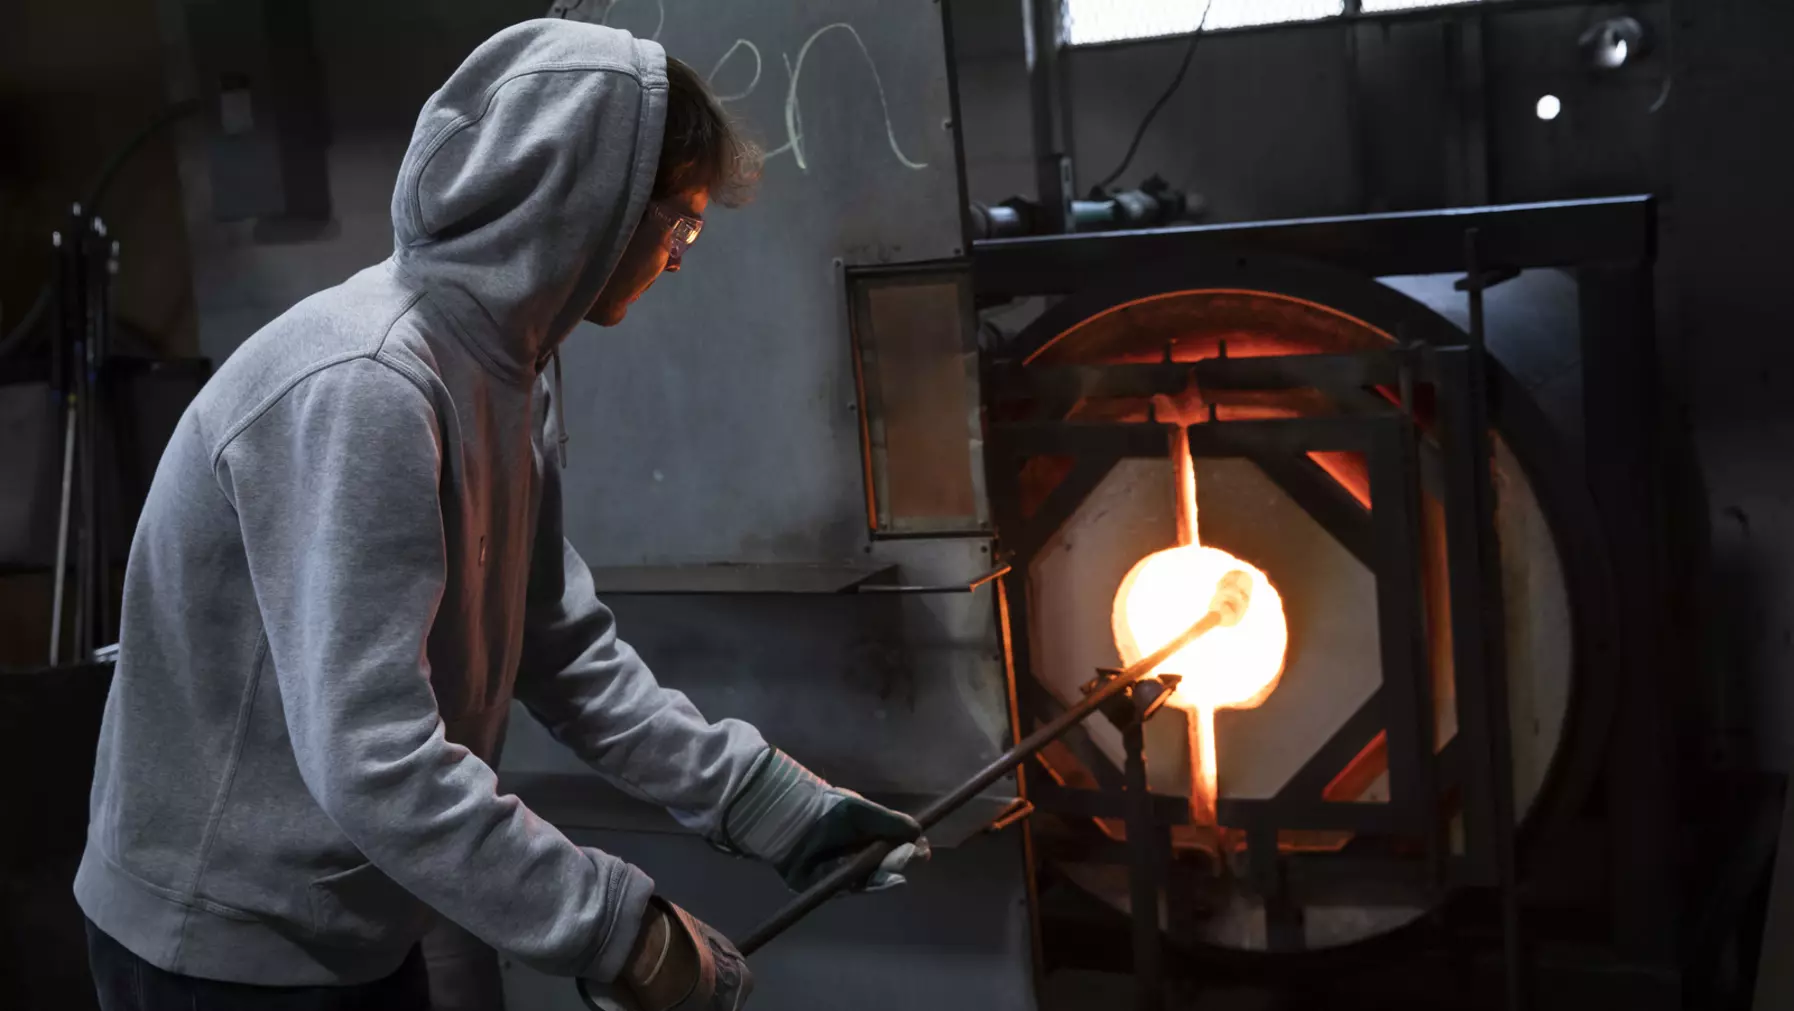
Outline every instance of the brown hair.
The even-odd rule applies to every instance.
[[[702,78],[688,65],[669,56],[666,61],[668,92],[664,135],[653,192],[655,198],[660,199],[706,187],[715,201],[729,207],[737,207],[751,199],[764,157],[757,145],[738,130]]]

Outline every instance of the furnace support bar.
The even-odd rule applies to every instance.
[[[861,594],[877,594],[882,593],[915,595],[920,594],[945,594],[970,593],[1008,574],[1012,567],[1008,563],[1002,565],[968,582],[918,585],[863,582],[854,587],[853,592]]]
[[[1217,627],[1236,625],[1250,603],[1251,576],[1237,569],[1220,578],[1207,613],[1184,632],[1159,649],[1098,685],[1080,702],[1028,736],[951,793],[941,797],[915,816],[925,831],[1068,731],[1198,638]],[[742,954],[749,956],[831,897],[866,878],[895,847],[887,843],[875,843],[794,898],[738,945]]]

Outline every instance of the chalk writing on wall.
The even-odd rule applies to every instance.
[[[899,142],[879,67],[856,27],[846,22],[832,22],[813,31],[799,46],[794,60],[787,51],[779,53],[787,75],[782,112],[784,143],[765,152],[768,160],[789,154],[800,172],[810,171],[799,89],[806,63],[814,47],[827,36],[846,36],[860,53],[876,94],[889,150],[899,164],[910,170],[924,170],[930,164],[908,156]],[[763,77],[764,61],[760,46],[746,38],[736,38],[711,67],[706,79],[714,82],[731,61],[752,59],[752,70],[745,84],[732,91],[717,94],[720,102],[727,103],[743,101],[755,93]],[[629,11],[632,19],[643,12],[647,0],[560,0],[552,6],[548,15],[608,25],[620,8]],[[666,24],[665,0],[653,0],[654,16],[653,28],[645,37],[658,41]]]

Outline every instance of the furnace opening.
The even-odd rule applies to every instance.
[[[1195,621],[1221,573],[1240,568],[1254,579],[1246,624],[1167,659],[1158,672],[1181,676],[1171,706],[1143,728],[1142,755],[1150,792],[1186,801],[1188,815],[1167,825],[1173,860],[1201,883],[1174,900],[1186,937],[1245,951],[1335,947],[1393,929],[1421,915],[1433,899],[1399,890],[1367,898],[1352,886],[1304,878],[1293,907],[1265,903],[1274,879],[1254,876],[1250,863],[1304,869],[1404,845],[1393,826],[1423,793],[1397,769],[1429,752],[1444,777],[1461,776],[1458,681],[1446,529],[1443,438],[1435,386],[1418,383],[1407,406],[1417,426],[1408,547],[1413,556],[1410,668],[1422,706],[1407,716],[1389,711],[1384,627],[1400,600],[1383,592],[1372,449],[1347,441],[1230,453],[1208,425],[1311,420],[1330,426],[1389,416],[1405,406],[1401,384],[1349,371],[1337,382],[1285,387],[1275,362],[1224,371],[1204,365],[1215,361],[1375,354],[1392,346],[1390,332],[1312,299],[1219,285],[1115,302],[1069,325],[1054,318],[1029,352],[993,415],[1032,435],[1040,417],[1062,427],[1062,440],[1041,439],[1016,465],[1012,527],[1038,539],[1026,552],[1029,673],[1067,705],[1080,696],[1093,671],[1138,661]],[[1565,577],[1540,503],[1511,446],[1492,436],[1516,811],[1529,808],[1557,749],[1571,677]],[[1121,729],[1099,719],[1042,765],[1059,786],[1091,790],[1128,757]],[[1093,895],[1124,910],[1132,903],[1124,870],[1073,852],[1054,865]],[[1435,794],[1442,851],[1465,855],[1464,788],[1455,784]],[[1122,818],[1097,816],[1092,823],[1055,826],[1069,847],[1126,839]],[[1129,444],[1096,444],[1099,431],[1130,426],[1164,432]],[[1395,721],[1417,742],[1406,760],[1388,727]],[[1251,644],[1250,659],[1215,658]],[[1301,923],[1271,920],[1299,907]]]

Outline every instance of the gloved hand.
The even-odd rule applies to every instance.
[[[582,990],[603,1011],[739,1011],[753,990],[752,976],[738,950],[724,937],[678,907],[657,897],[651,900],[628,964],[616,983],[606,985],[583,980]]]
[[[850,791],[833,787],[778,750],[769,748],[727,809],[722,826],[722,845],[772,863],[792,890],[802,890],[874,842],[887,841],[899,844],[860,888],[872,892],[904,883],[901,871],[910,861],[928,857],[928,847],[914,818],[870,802]]]

